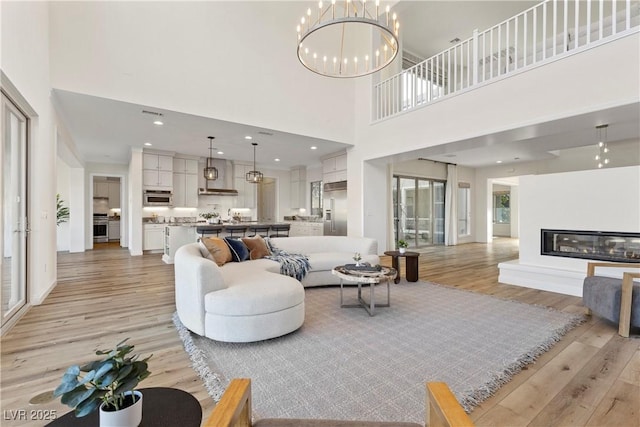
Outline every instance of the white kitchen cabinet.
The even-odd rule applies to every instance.
[[[109,183],[105,181],[100,181],[102,182],[94,182],[94,192],[93,197],[109,197]]]
[[[173,157],[155,154],[143,153],[143,186],[145,189],[158,190],[171,190],[173,185]]]
[[[290,172],[290,208],[306,208],[306,167],[299,167],[297,168],[293,168]]]
[[[182,246],[186,244],[197,242],[196,226],[186,226],[166,225],[164,229],[164,253],[162,259],[166,264],[173,264],[176,251]]]
[[[178,158],[173,158],[173,203],[174,207],[189,207],[194,208],[198,206],[198,160]]]
[[[109,197],[108,205],[110,209],[115,209],[121,207],[120,198],[120,182],[108,182],[108,199]]]
[[[163,250],[164,244],[164,224],[144,224],[144,229],[143,250],[151,250],[155,251],[159,250]]]
[[[109,220],[108,225],[108,237],[109,241],[113,241],[120,240],[120,220]]]
[[[347,157],[346,153],[341,155],[332,157],[323,160],[323,182],[326,183],[342,181],[347,179]]]
[[[236,208],[256,208],[257,192],[257,188],[258,184],[251,183],[246,181],[246,173],[247,173],[253,170],[253,164],[248,164],[234,163],[234,188],[238,191],[238,195],[236,199]]]
[[[176,173],[194,174],[198,174],[198,161],[193,159],[173,158],[173,172]]]
[[[299,221],[291,222],[291,226],[289,235],[293,237],[304,236],[320,236],[324,234],[324,224],[321,222],[311,222]]]

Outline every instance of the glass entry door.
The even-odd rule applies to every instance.
[[[444,244],[444,182],[412,177],[394,176],[392,185],[394,208],[394,226],[395,240],[405,240],[411,248],[440,244]]]
[[[26,172],[27,119],[9,99],[2,94],[1,106],[2,112],[2,148],[0,154],[1,172],[0,179],[2,219],[0,223],[0,233],[2,237],[0,248],[2,255],[0,262],[1,284],[0,291],[2,326],[21,308],[26,304],[27,274],[27,241]]]

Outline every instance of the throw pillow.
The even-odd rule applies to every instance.
[[[218,266],[222,266],[226,263],[232,261],[232,255],[230,250],[228,246],[223,239],[215,237],[204,237],[206,238],[201,238],[200,243],[206,250],[209,255],[207,258],[215,262]]]
[[[241,239],[247,247],[249,251],[249,258],[252,260],[263,258],[271,254],[264,239],[258,235],[254,237],[247,237]]]
[[[241,262],[249,259],[249,251],[245,244],[241,240],[225,237],[224,239],[231,253],[233,263],[234,262]]]

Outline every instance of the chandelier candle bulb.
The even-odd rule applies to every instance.
[[[316,2],[304,12],[296,31],[298,43],[297,48],[298,60],[309,70],[328,77],[343,78],[358,77],[374,73],[389,65],[397,56],[399,49],[399,17],[387,7],[387,15],[383,18],[380,14],[379,0],[375,1],[375,13],[372,5],[368,6],[373,1],[363,0],[354,1],[350,0],[331,0],[329,15],[329,3],[321,0]],[[378,51],[384,49],[384,56],[376,55],[376,61],[369,61],[372,52],[371,43],[379,41]],[[324,55],[330,58],[336,58],[333,69],[325,65]],[[354,67],[348,67],[349,57],[354,62]],[[318,62],[318,54],[323,60],[323,67]],[[310,9],[317,7],[317,17]]]

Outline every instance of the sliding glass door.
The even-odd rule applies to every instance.
[[[0,291],[2,326],[21,308],[26,304],[27,279],[26,275],[27,267],[27,240],[26,171],[27,119],[3,93],[1,102],[2,118],[2,146],[0,154],[1,173],[0,180],[0,188],[2,192],[0,202],[1,212],[0,232],[2,239],[0,249],[2,256],[0,260],[1,284]]]
[[[411,248],[440,244],[444,244],[444,182],[414,177],[394,176],[392,185],[393,189],[394,215],[394,226],[395,240],[405,240]]]

